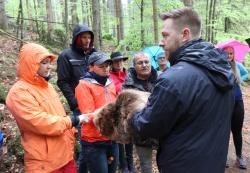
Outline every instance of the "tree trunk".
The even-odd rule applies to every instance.
[[[191,7],[192,9],[193,5],[193,0],[182,0],[185,6],[187,7]]]
[[[64,13],[65,15],[63,19],[64,19],[65,33],[65,47],[68,47],[69,43],[69,38],[68,40],[69,36],[69,31],[68,16],[68,0],[64,0]]]
[[[105,34],[109,34],[109,22],[107,4],[107,0],[104,0],[102,1],[103,5],[103,15],[102,13],[103,19],[103,29],[105,33]]]
[[[110,8],[111,15],[115,17],[116,16],[115,11],[115,2],[114,1],[116,0],[107,0],[107,5],[109,10]],[[117,35],[116,30],[116,28],[113,24],[112,27],[112,36],[115,37]]]
[[[159,43],[158,32],[158,13],[157,0],[152,0],[153,12],[153,19],[154,33],[154,41],[157,45]]]
[[[212,33],[211,28],[212,14],[213,4],[213,0],[210,0],[209,10],[208,21],[208,39],[206,40],[211,41],[211,31]]]
[[[115,12],[116,22],[116,26],[117,40],[119,45],[120,39],[120,30],[119,26],[120,28],[119,21],[119,6],[118,1],[120,0],[115,0]]]
[[[101,25],[100,9],[100,4],[99,0],[92,0],[92,5],[93,21],[92,19],[93,27],[93,31],[95,36],[94,39],[94,45],[96,49],[100,49],[101,45],[101,27],[100,23]]]
[[[143,21],[144,17],[144,0],[141,0],[140,10],[140,14],[141,26],[141,47],[144,47],[145,43],[145,32],[143,23],[144,19]]]
[[[93,15],[92,7],[92,3],[93,5],[92,0],[89,0],[89,1],[88,5],[89,3],[88,8],[88,15],[89,13],[88,18],[88,26],[93,26],[93,17],[92,13]]]
[[[213,5],[212,18],[212,29],[211,42],[214,43],[215,31],[216,33],[214,26],[215,20],[216,20],[215,16],[215,12],[216,8],[215,9],[216,5],[216,0],[213,0]]]
[[[51,0],[46,0],[46,4],[47,18],[47,41],[50,42],[51,42],[52,38],[53,28],[53,23],[52,25],[53,19],[52,4]]]
[[[4,0],[0,0],[0,28],[4,30],[6,30],[8,26],[7,17],[6,16],[5,7]]]
[[[26,7],[27,15],[29,19],[33,19],[31,7],[29,1],[30,0],[26,0]],[[33,32],[35,31],[33,23],[33,20],[29,20],[29,27],[30,25],[29,29],[30,27]]]
[[[39,25],[37,19],[38,14],[37,9],[36,0],[33,0],[35,13],[35,18],[36,30],[39,38],[41,38],[40,30],[39,29]]]
[[[208,40],[208,33],[209,27],[208,29],[209,25],[208,26],[209,17],[208,19],[209,13],[208,15],[209,11],[209,9],[208,11],[209,7],[208,3],[209,5],[209,0],[206,0],[206,13],[205,26],[205,39]]]
[[[88,17],[89,13],[88,15],[88,8],[87,10],[88,6],[87,2],[84,1],[86,0],[82,0],[81,2],[82,12],[83,17],[82,22],[86,24],[88,24]]]
[[[75,25],[79,23],[79,19],[77,13],[77,0],[71,0],[71,15],[72,21],[70,22],[74,25]]]
[[[18,13],[17,22],[17,27],[18,25],[17,30],[17,36],[15,37],[19,38],[19,30],[21,34],[20,35],[20,39],[23,40],[23,9],[22,0],[20,0],[19,3]],[[21,41],[20,48],[21,48],[23,44]]]

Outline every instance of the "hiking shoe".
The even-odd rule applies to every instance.
[[[225,168],[229,168],[229,160],[227,159],[226,163]]]
[[[236,160],[235,165],[241,169],[247,169],[246,162],[242,157],[237,157]]]

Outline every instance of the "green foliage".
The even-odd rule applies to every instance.
[[[0,85],[0,103],[5,103],[5,101],[7,94],[7,89],[1,82]]]
[[[113,38],[111,34],[106,34],[102,36],[103,39],[108,40],[113,40]]]

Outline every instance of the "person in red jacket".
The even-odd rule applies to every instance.
[[[125,81],[126,76],[127,72],[125,66],[124,68],[124,63],[127,59],[128,61],[128,57],[123,56],[121,52],[113,52],[111,55],[111,59],[112,61],[110,73],[110,78],[114,83],[115,84],[117,93],[118,93],[122,90],[122,86]]]
[[[128,60],[128,57],[123,56],[121,52],[113,52],[111,55],[111,59],[112,61],[110,73],[110,78],[114,83],[115,84],[117,93],[120,93],[121,89],[122,91],[122,86],[125,81],[125,80],[127,73],[127,72],[124,66],[124,62]],[[122,172],[123,173],[134,172],[133,157],[133,144],[119,144],[119,166]]]

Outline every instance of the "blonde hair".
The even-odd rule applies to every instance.
[[[233,72],[236,78],[236,81],[239,85],[241,81],[239,70],[238,72],[237,66],[235,60],[233,60],[229,62],[231,66]]]
[[[179,30],[184,28],[185,27],[189,27],[190,31],[194,38],[199,38],[201,34],[201,20],[197,12],[195,12],[192,8],[186,7],[178,9],[173,9],[172,11],[163,13],[160,14],[160,18],[163,20],[169,19],[173,19],[174,24],[177,29]]]

